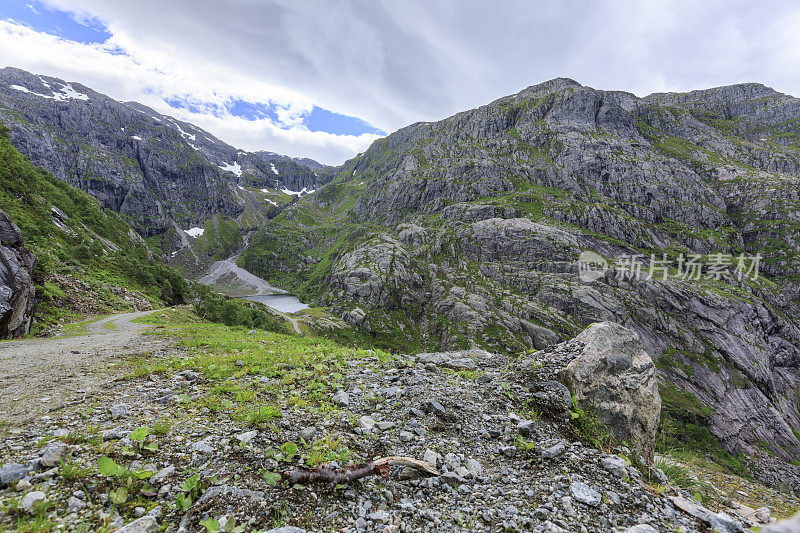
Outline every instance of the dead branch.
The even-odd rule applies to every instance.
[[[379,475],[385,478],[389,476],[389,466],[404,466],[413,468],[435,476],[439,475],[435,465],[428,462],[401,456],[388,456],[369,461],[363,464],[344,468],[333,468],[326,466],[315,468],[298,467],[282,474],[283,478],[294,484],[300,484],[323,483],[331,485],[343,485],[371,475]]]

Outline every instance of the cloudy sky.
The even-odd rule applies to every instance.
[[[0,64],[75,81],[120,100],[134,100],[202,127],[235,146],[249,150],[263,149],[337,164],[368,146],[375,138],[415,121],[432,121],[484,103],[554,77],[565,76],[597,88],[626,90],[642,96],[657,91],[680,91],[756,80],[789,94],[800,95],[800,4],[789,1],[705,1],[491,0],[135,0],[0,0]]]

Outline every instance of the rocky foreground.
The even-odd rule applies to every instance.
[[[187,348],[177,360],[137,366],[130,377],[113,383],[106,392],[73,404],[26,427],[9,429],[0,443],[0,528],[39,530],[150,532],[158,531],[440,531],[712,531],[735,532],[771,519],[769,509],[749,510],[723,497],[705,499],[708,509],[692,497],[698,492],[680,490],[662,471],[649,465],[660,401],[652,396],[655,370],[636,335],[615,324],[599,324],[572,341],[516,359],[475,351],[388,357],[381,352],[349,350],[342,360],[310,359],[306,367],[294,360],[271,371],[260,371],[243,343],[261,344],[271,354],[274,338],[257,331],[243,332],[242,348],[216,360],[209,348]],[[387,455],[405,456],[433,463],[439,475],[429,476],[409,467],[393,467],[386,478],[373,476],[345,485],[289,485],[280,475],[291,469],[325,463],[335,468]],[[249,398],[277,399],[241,416],[235,406]],[[628,448],[611,444],[627,431]]]

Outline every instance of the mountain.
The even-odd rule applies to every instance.
[[[105,314],[116,311],[136,310],[185,303],[191,289],[180,274],[154,258],[144,240],[114,211],[102,207],[99,201],[82,191],[69,185],[30,163],[10,142],[8,129],[0,127],[0,222],[2,242],[0,248],[0,333],[17,337],[29,331],[40,333],[58,323],[71,321],[89,315]]]
[[[688,447],[738,470],[740,456],[748,456],[751,470],[764,481],[800,487],[800,470],[788,463],[799,457],[800,279],[800,187],[800,100],[754,83],[679,94],[656,94],[641,98],[625,92],[595,90],[568,79],[555,79],[438,122],[413,124],[382,139],[338,169],[332,181],[267,222],[242,254],[240,265],[366,329],[385,346],[401,352],[477,347],[509,353],[541,348],[570,337],[594,321],[616,321],[638,332],[658,365],[662,400],[661,447]],[[582,281],[577,262],[586,250],[611,266],[591,282]],[[662,265],[652,280],[624,273],[635,258],[645,272]],[[706,270],[699,280],[677,276],[688,260]],[[757,265],[761,276],[734,276],[737,265],[753,274]]]
[[[33,163],[51,172],[55,177],[92,195],[105,207],[118,213],[167,258],[190,268],[229,255],[241,245],[241,234],[255,227],[305,191],[314,190],[328,179],[327,167],[310,160],[295,160],[274,154],[251,153],[236,149],[197,127],[164,115],[138,103],[116,101],[80,84],[32,74],[15,68],[0,69],[0,121],[10,128],[12,142]]]

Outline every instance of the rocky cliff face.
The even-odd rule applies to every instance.
[[[21,232],[6,214],[0,210],[0,339],[16,338],[28,333],[32,321],[35,303],[35,290],[32,279],[36,263],[36,258],[29,250],[24,247]]]
[[[612,320],[638,332],[659,370],[666,419],[679,425],[708,427],[730,453],[762,457],[759,474],[765,479],[787,479],[787,462],[800,454],[797,369],[800,364],[800,323],[798,319],[798,170],[800,166],[800,101],[754,83],[684,94],[659,94],[640,99],[629,93],[596,90],[566,79],[556,79],[438,122],[413,124],[379,141],[340,168],[333,182],[270,221],[242,258],[242,265],[331,308],[397,349],[481,346],[494,351],[541,348],[568,337],[592,322]],[[709,262],[727,261],[731,275],[743,255],[742,271],[753,265],[747,257],[761,253],[760,278],[707,275]],[[583,251],[595,252],[610,267],[588,283],[579,277],[578,258]],[[700,279],[678,275],[692,255],[706,267]],[[646,278],[654,259],[668,261],[670,268]],[[643,277],[624,273],[633,255],[642,266]]]
[[[284,205],[297,198],[295,192],[317,189],[326,179],[326,167],[279,156],[244,152],[224,143],[202,129],[160,114],[141,104],[119,102],[79,84],[33,74],[13,68],[0,69],[0,121],[11,129],[11,141],[33,163],[51,172],[58,178],[95,196],[107,208],[122,214],[143,237],[149,238],[166,252],[189,248],[197,259],[205,245],[220,244],[203,241],[198,247],[197,236],[184,233],[194,227],[202,229],[211,222],[217,229],[220,219],[234,221],[238,230],[251,228],[273,214],[275,204]]]

